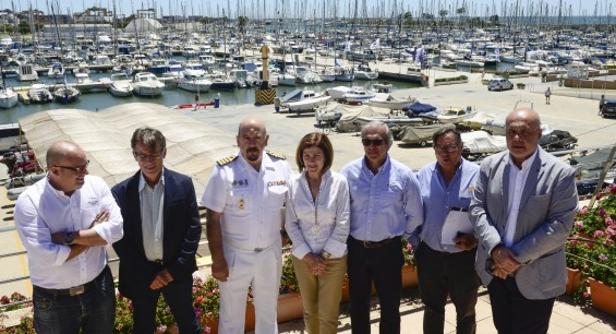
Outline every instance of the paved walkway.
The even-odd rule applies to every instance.
[[[574,305],[569,297],[563,296],[556,302],[551,319],[549,334],[567,334],[571,333],[588,334],[611,334],[616,333],[616,318],[591,308],[583,309]],[[401,333],[423,333],[423,306],[419,299],[417,289],[412,289],[406,292],[401,305]],[[477,334],[488,334],[497,333],[493,323],[489,297],[486,290],[482,288],[476,308],[477,318]],[[302,319],[279,325],[279,333],[305,333]],[[453,304],[449,303],[446,307],[445,326],[445,333],[455,333],[455,310]],[[348,313],[348,305],[343,305],[339,321],[338,333],[351,333],[350,320]],[[378,333],[379,312],[378,305],[374,305],[371,315],[371,329],[373,334]]]

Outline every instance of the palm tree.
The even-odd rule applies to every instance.
[[[465,7],[461,7],[457,9],[456,10],[456,14],[458,15],[460,27],[462,26],[462,15],[463,17],[466,13],[466,9]]]
[[[441,19],[441,25],[443,25],[444,20],[447,15],[448,15],[448,11],[446,9],[442,9],[439,11],[439,15]]]

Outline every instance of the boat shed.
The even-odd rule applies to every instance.
[[[198,200],[202,194],[213,167],[218,159],[237,153],[235,134],[227,133],[162,105],[147,103],[132,103],[118,105],[97,112],[75,109],[59,109],[39,112],[22,118],[19,123],[29,145],[34,151],[41,167],[46,168],[45,155],[50,145],[59,140],[65,140],[75,142],[85,150],[90,161],[88,170],[90,174],[102,177],[110,187],[134,174],[138,169],[138,165],[133,157],[130,145],[130,140],[135,129],[144,126],[149,126],[160,130],[166,137],[167,153],[164,166],[192,177]]]

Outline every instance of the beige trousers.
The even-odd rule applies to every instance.
[[[293,263],[303,301],[305,329],[310,334],[333,334],[337,332],[339,309],[343,279],[347,268],[347,259],[345,255],[343,258],[328,259],[326,271],[318,276],[314,276],[308,263],[293,256]]]

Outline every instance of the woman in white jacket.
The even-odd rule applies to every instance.
[[[347,239],[350,231],[349,218],[350,205],[348,184],[344,176],[330,170],[333,160],[333,149],[331,143],[325,134],[315,132],[305,135],[301,140],[296,151],[296,160],[300,173],[292,178],[289,187],[285,228],[292,242],[293,263],[303,301],[305,328],[309,334],[323,334],[336,333],[337,327],[342,284],[346,269]]]

